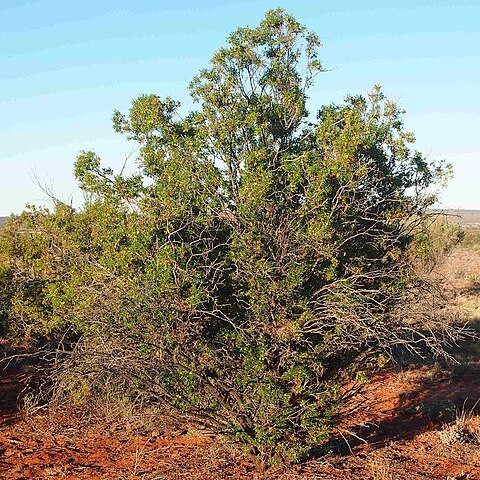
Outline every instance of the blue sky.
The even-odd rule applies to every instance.
[[[237,1],[87,0],[83,2],[0,0],[0,215],[21,211],[27,203],[42,204],[49,203],[36,180],[52,189],[57,197],[78,204],[82,198],[72,177],[73,163],[80,149],[95,149],[110,166],[120,166],[132,147],[112,130],[110,117],[115,108],[126,111],[134,98],[144,92],[179,98],[188,108],[190,104],[187,87],[190,80],[224,42],[228,34],[239,26],[256,25],[268,8],[283,7],[322,39],[321,61],[329,71],[320,75],[311,93],[310,110],[315,111],[320,105],[341,100],[346,94],[367,93],[374,84],[380,84],[389,97],[398,101],[407,112],[405,119],[406,127],[416,134],[418,148],[433,159],[446,159],[453,164],[455,176],[441,196],[441,206],[459,208],[480,208],[480,0],[409,0]]]

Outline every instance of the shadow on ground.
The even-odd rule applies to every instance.
[[[449,352],[457,359],[458,363],[426,362],[422,364],[410,365],[408,369],[399,367],[378,375],[346,406],[333,440],[327,445],[326,450],[338,455],[346,455],[362,450],[362,446],[368,445],[369,450],[382,448],[393,441],[409,440],[427,431],[438,430],[441,426],[453,421],[462,412],[480,415],[480,343],[477,335],[480,330],[480,319],[470,324],[475,335]],[[324,447],[319,451],[312,451],[313,458],[326,452]]]

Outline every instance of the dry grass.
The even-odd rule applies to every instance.
[[[394,480],[394,478],[391,467],[389,462],[383,458],[378,457],[370,461],[370,468],[371,476],[372,480]]]
[[[443,444],[451,446],[458,443],[480,445],[480,416],[475,413],[475,409],[480,400],[480,398],[471,409],[467,410],[464,405],[457,413],[455,421],[451,424],[444,426],[438,433],[440,440]]]
[[[464,234],[464,238],[462,242],[463,247],[469,249],[478,253],[480,253],[480,229],[476,228],[477,229],[471,229],[465,230]]]
[[[449,298],[449,305],[448,310],[458,318],[470,323],[474,323],[480,320],[480,229],[471,229],[465,231],[465,235],[461,243],[448,255],[443,260],[434,270],[433,274],[444,288]]]

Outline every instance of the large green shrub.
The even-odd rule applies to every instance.
[[[9,328],[39,337],[78,340],[76,352],[65,365],[79,373],[82,390],[100,388],[103,379],[113,374],[150,401],[163,402],[243,442],[265,461],[297,460],[311,448],[327,440],[337,407],[344,397],[343,382],[361,378],[366,359],[390,352],[398,341],[414,349],[424,343],[435,346],[435,336],[425,334],[412,313],[406,314],[406,302],[415,297],[420,280],[412,268],[415,240],[425,208],[433,201],[428,190],[443,171],[410,147],[414,137],[403,130],[401,111],[376,87],[368,97],[348,97],[343,105],[324,106],[313,121],[306,110],[308,90],[316,74],[322,70],[318,57],[319,39],[281,10],[270,11],[258,27],[237,29],[190,86],[198,108],[182,118],[178,102],[147,94],[134,101],[128,115],[114,112],[114,128],[139,145],[138,172],[128,177],[103,167],[95,152],[82,152],[75,163],[75,175],[89,199],[79,211],[57,202],[54,212],[28,211],[6,227],[1,252],[8,257],[0,274],[9,288]]]

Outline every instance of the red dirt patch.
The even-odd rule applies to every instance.
[[[173,424],[162,425],[163,433],[140,433],[86,417],[61,410],[41,412],[31,415],[13,410],[12,403],[3,405],[0,420],[0,478],[11,480],[44,479],[96,479],[100,480],[133,479],[301,479],[373,479],[380,480],[459,479],[480,480],[480,449],[477,445],[460,444],[449,447],[442,444],[436,431],[442,423],[435,408],[447,400],[461,406],[466,397],[473,399],[480,395],[480,375],[473,371],[456,378],[438,369],[425,368],[397,373],[391,372],[377,377],[351,403],[358,408],[344,414],[336,444],[332,442],[332,454],[297,466],[263,472],[219,437],[212,437],[197,431],[176,430]],[[1,392],[11,399],[23,386],[22,377],[8,373],[0,382]]]

